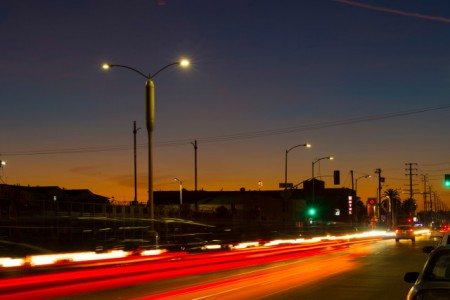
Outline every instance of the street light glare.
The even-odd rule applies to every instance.
[[[306,148],[311,148],[312,145],[308,143],[306,144]]]
[[[330,155],[329,160],[333,160],[335,158],[331,156]]]
[[[6,161],[0,161],[2,163],[0,163],[2,166],[6,165]]]
[[[189,67],[190,63],[191,62],[187,59],[181,59],[180,62],[180,66],[184,68]]]
[[[110,68],[110,65],[106,63],[105,62],[102,66],[102,69],[107,70]]]

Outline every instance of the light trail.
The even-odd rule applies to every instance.
[[[292,288],[304,285],[327,278],[336,274],[349,271],[355,269],[357,264],[349,253],[344,255],[334,256],[330,258],[323,258],[310,261],[305,260],[289,262],[279,265],[269,265],[264,268],[240,274],[217,280],[191,286],[184,288],[149,295],[137,298],[141,300],[164,299],[175,299],[179,300],[188,299],[206,299],[210,298],[217,299],[251,299],[260,298],[288,290]],[[326,254],[331,254],[337,250],[330,250]],[[329,266],[333,266],[332,271]]]
[[[186,276],[205,274],[254,266],[258,266],[275,262],[286,261],[303,257],[334,252],[354,244],[363,243],[371,243],[379,238],[371,238],[363,241],[325,241],[314,244],[284,245],[269,247],[257,247],[234,251],[175,256],[169,256],[165,259],[142,261],[137,264],[100,267],[92,269],[69,271],[64,272],[3,279],[0,288],[0,299],[46,299],[54,297],[77,294],[81,292],[85,293],[145,283]]]
[[[49,265],[61,264],[80,263],[92,261],[110,260],[117,259],[127,259],[129,256],[138,254],[144,256],[154,255],[156,256],[168,252],[164,249],[156,249],[154,250],[146,250],[139,253],[118,250],[102,253],[91,252],[65,253],[41,255],[34,255],[22,258],[18,258],[4,257],[0,258],[0,266],[3,268],[14,268],[28,266],[35,267]],[[317,237],[313,237],[308,239],[303,238],[293,239],[280,239],[266,242],[262,245],[266,247],[288,244],[302,244],[317,243],[323,241],[334,241],[366,238],[371,237],[392,237],[396,234],[392,232],[378,231],[369,231],[353,234],[348,234],[340,236],[334,236],[330,235]],[[236,245],[230,245],[229,248],[237,250],[260,246],[260,242],[243,242]],[[221,245],[216,244],[204,245],[203,250],[217,250],[221,248]],[[416,234],[425,234],[430,232],[427,228],[421,231],[416,231]]]

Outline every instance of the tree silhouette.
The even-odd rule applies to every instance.
[[[413,198],[409,198],[403,202],[403,209],[405,213],[409,216],[412,216],[414,213],[417,207],[417,206],[414,199]]]
[[[398,190],[390,188],[384,191],[383,196],[389,199],[383,200],[381,204],[387,213],[389,210],[389,201],[390,201],[392,212],[393,210],[392,219],[392,226],[394,226],[398,223],[398,219],[401,214],[402,210],[402,205],[400,195],[398,191]]]

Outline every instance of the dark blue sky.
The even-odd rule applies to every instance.
[[[260,179],[268,190],[276,188],[283,177],[284,149],[306,141],[313,144],[312,150],[299,150],[290,154],[290,181],[299,182],[310,175],[312,159],[333,154],[337,160],[321,164],[321,173],[325,176],[339,168],[344,175],[343,186],[349,186],[348,170],[372,174],[375,168],[383,168],[387,181],[387,188],[405,188],[404,163],[417,162],[420,174],[428,173],[441,197],[449,200],[449,193],[442,190],[440,182],[445,171],[450,172],[449,109],[442,109],[424,113],[313,130],[299,130],[286,134],[286,128],[372,116],[450,104],[450,3],[446,1],[341,1],[324,0],[306,1],[197,1],[193,0],[98,1],[0,1],[0,99],[2,106],[0,155],[9,163],[2,176],[9,183],[90,188],[96,192],[126,200],[132,197],[132,120],[144,128],[144,81],[133,73],[118,69],[102,72],[99,65],[104,62],[126,64],[150,73],[182,56],[192,58],[191,70],[170,69],[156,77],[156,185],[162,189],[177,189],[172,177],[184,178],[187,188],[193,187],[192,146],[182,140],[199,139],[199,186],[208,189],[255,189]],[[141,194],[145,196],[146,164],[145,131],[140,131],[139,144]],[[261,131],[263,137],[212,142],[211,137]],[[361,183],[364,197],[376,195],[375,181]],[[91,147],[105,147],[106,152],[87,152]],[[282,134],[268,135],[267,130],[281,129]],[[77,154],[65,154],[66,149],[81,151]],[[43,151],[56,151],[51,155],[36,155]],[[176,141],[175,146],[165,147],[167,141]],[[129,150],[111,151],[118,146]],[[22,151],[33,155],[18,156]]]

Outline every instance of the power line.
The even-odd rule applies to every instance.
[[[341,120],[320,122],[276,129],[272,129],[256,131],[235,133],[233,134],[213,136],[201,138],[195,138],[198,142],[205,143],[227,142],[229,141],[250,139],[276,135],[288,134],[296,132],[300,132],[353,124],[395,118],[439,110],[449,109],[450,105],[439,105],[441,106],[428,107],[403,111],[357,117]],[[92,147],[53,149],[27,151],[1,152],[6,156],[20,156],[43,155],[68,154],[86,153],[112,151],[127,151],[132,149],[132,145],[113,145],[115,146]],[[180,146],[192,143],[193,138],[175,140],[156,143],[155,147],[165,147]],[[136,147],[141,148],[146,147],[146,144],[141,144]]]
[[[442,162],[438,163],[434,163],[426,164],[421,164],[424,166],[438,166],[450,164],[450,162]]]
[[[284,128],[240,133],[202,138],[196,139],[204,143],[227,141],[232,140],[256,138],[259,137],[284,134],[326,128],[353,124],[386,119],[399,117],[423,113],[431,111],[447,109],[450,108],[450,105],[442,105],[440,106],[430,107],[396,112],[358,117],[348,119],[315,123],[296,126]],[[165,143],[178,143],[186,141],[187,142],[193,139],[185,139],[187,140],[171,141]]]

